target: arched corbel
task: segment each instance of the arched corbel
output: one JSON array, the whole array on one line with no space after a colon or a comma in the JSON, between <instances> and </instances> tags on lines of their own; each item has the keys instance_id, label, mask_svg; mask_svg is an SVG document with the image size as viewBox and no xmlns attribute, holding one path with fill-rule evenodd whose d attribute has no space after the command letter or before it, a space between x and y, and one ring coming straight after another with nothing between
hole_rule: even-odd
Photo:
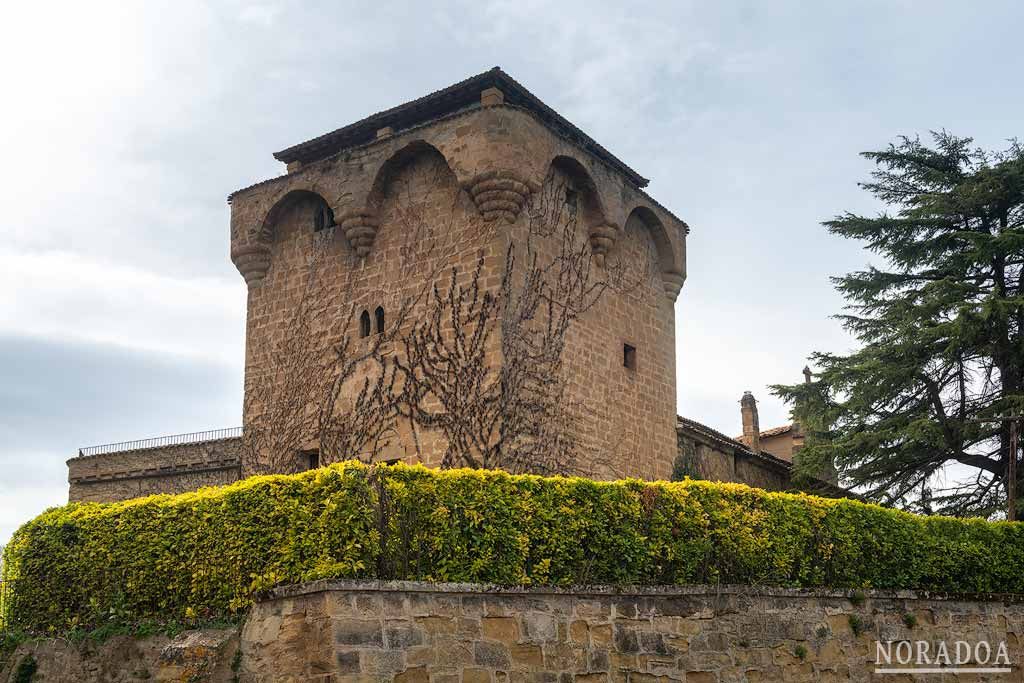
<instances>
[{"instance_id":1,"label":"arched corbel","mask_svg":"<svg viewBox=\"0 0 1024 683\"><path fill-rule=\"evenodd\" d=\"M503 218L509 223L514 223L524 207L531 193L540 189L538 184L511 170L491 170L480 173L464 183L463 187L470 195L485 220L491 221Z\"/></svg>"},{"instance_id":2,"label":"arched corbel","mask_svg":"<svg viewBox=\"0 0 1024 683\"><path fill-rule=\"evenodd\" d=\"M636 220L646 229L653 240L657 255L657 262L663 288L667 297L674 302L678 297L686 278L685 253L679 249L685 249L685 245L677 245L670 239L668 231L662 221L649 206L640 205L635 207L628 213L624 225L629 226L631 220Z\"/></svg>"},{"instance_id":3,"label":"arched corbel","mask_svg":"<svg viewBox=\"0 0 1024 683\"><path fill-rule=\"evenodd\" d=\"M605 265L606 256L611 250L618 238L619 230L616 226L610 223L597 223L589 227L589 238L594 259L597 265L601 267Z\"/></svg>"},{"instance_id":4,"label":"arched corbel","mask_svg":"<svg viewBox=\"0 0 1024 683\"><path fill-rule=\"evenodd\" d=\"M271 261L271 252L269 244L259 241L233 246L230 255L232 261L242 276L249 288L251 288L263 280L269 269Z\"/></svg>"},{"instance_id":5,"label":"arched corbel","mask_svg":"<svg viewBox=\"0 0 1024 683\"><path fill-rule=\"evenodd\" d=\"M666 295L673 301L677 299L687 275L673 272L662 272L661 275Z\"/></svg>"},{"instance_id":6,"label":"arched corbel","mask_svg":"<svg viewBox=\"0 0 1024 683\"><path fill-rule=\"evenodd\" d=\"M351 247L361 259L370 253L380 225L379 219L376 211L372 207L348 211L337 218L337 222Z\"/></svg>"}]
</instances>

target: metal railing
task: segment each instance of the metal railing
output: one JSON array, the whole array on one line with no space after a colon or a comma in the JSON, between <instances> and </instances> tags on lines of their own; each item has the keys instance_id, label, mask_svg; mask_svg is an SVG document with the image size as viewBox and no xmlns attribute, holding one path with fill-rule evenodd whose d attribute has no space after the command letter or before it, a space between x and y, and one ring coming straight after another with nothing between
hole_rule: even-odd
<instances>
[{"instance_id":1,"label":"metal railing","mask_svg":"<svg viewBox=\"0 0 1024 683\"><path fill-rule=\"evenodd\" d=\"M242 437L243 427L234 427L221 429L159 437L80 448L78 452L79 457L111 453L204 442L222 439Z\"/></svg>"}]
</instances>

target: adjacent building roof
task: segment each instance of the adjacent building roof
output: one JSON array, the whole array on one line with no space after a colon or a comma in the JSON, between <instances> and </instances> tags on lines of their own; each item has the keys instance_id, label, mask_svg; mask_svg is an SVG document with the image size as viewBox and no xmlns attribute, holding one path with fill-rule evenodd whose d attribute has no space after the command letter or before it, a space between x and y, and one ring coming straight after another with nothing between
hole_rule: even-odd
<instances>
[{"instance_id":1,"label":"adjacent building roof","mask_svg":"<svg viewBox=\"0 0 1024 683\"><path fill-rule=\"evenodd\" d=\"M574 125L548 106L497 66L487 71L422 97L378 113L328 133L290 147L273 155L278 161L308 163L325 158L345 149L367 143L375 139L377 130L391 126L396 132L440 117L448 114L480 105L481 90L492 87L502 90L505 103L527 109L559 134L593 154L620 172L638 188L646 187L648 181Z\"/></svg>"},{"instance_id":2,"label":"adjacent building roof","mask_svg":"<svg viewBox=\"0 0 1024 683\"><path fill-rule=\"evenodd\" d=\"M793 464L766 451L755 453L745 444L699 422L677 415L677 429L688 429L721 446L741 451L748 456L760 459L772 465L786 469L787 471L792 469Z\"/></svg>"},{"instance_id":3,"label":"adjacent building roof","mask_svg":"<svg viewBox=\"0 0 1024 683\"><path fill-rule=\"evenodd\" d=\"M793 430L795 424L791 423L791 424L784 425L764 430L759 432L759 438L763 439L781 435L789 432ZM741 435L734 438L738 440L744 437Z\"/></svg>"},{"instance_id":4,"label":"adjacent building roof","mask_svg":"<svg viewBox=\"0 0 1024 683\"><path fill-rule=\"evenodd\" d=\"M757 458L771 466L792 472L793 464L766 451L755 453L745 444L699 422L677 415L677 431L688 430L722 447L730 448L739 451L749 457ZM817 479L814 483L814 492L818 494L835 497L845 497L863 500L860 495L824 480ZM784 433L785 429L779 428L779 433ZM767 430L772 433L778 430Z\"/></svg>"}]
</instances>

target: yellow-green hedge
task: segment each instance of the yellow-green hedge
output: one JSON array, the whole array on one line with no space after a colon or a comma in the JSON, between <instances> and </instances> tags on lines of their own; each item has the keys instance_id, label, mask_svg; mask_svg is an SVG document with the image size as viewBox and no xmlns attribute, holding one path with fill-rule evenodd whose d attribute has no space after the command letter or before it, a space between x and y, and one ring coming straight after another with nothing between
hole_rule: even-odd
<instances>
[{"instance_id":1,"label":"yellow-green hedge","mask_svg":"<svg viewBox=\"0 0 1024 683\"><path fill-rule=\"evenodd\" d=\"M373 467L347 463L298 475L256 477L225 487L174 496L156 496L113 504L72 504L45 512L17 531L6 552L5 572L16 588L9 607L11 622L31 632L92 625L112 614L141 619L217 616L248 606L256 592L276 584L323 578L375 578L532 584L638 584L731 583L813 587L913 588L960 592L1024 592L1024 530L1021 524L921 517L853 501L766 492L741 485L703 482L649 483L631 480L606 484L578 478L547 478L470 470L436 471L416 466Z\"/></svg>"}]
</instances>

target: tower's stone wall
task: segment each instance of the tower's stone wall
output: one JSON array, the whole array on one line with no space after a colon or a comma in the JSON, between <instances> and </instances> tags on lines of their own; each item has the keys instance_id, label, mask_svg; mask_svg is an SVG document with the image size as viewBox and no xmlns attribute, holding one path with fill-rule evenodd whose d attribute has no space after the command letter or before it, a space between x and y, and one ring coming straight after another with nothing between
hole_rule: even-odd
<instances>
[{"instance_id":1,"label":"tower's stone wall","mask_svg":"<svg viewBox=\"0 0 1024 683\"><path fill-rule=\"evenodd\" d=\"M484 259L483 286L495 291L501 284L507 245L522 239L527 229L527 206L551 182L570 184L579 195L578 239L593 250L596 269L620 268L627 273L623 287L612 288L570 329L563 361L580 455L578 474L668 478L675 455L675 411L674 302L685 276L685 225L598 157L558 136L529 110L498 103L453 113L403 131L382 130L378 140L305 165L292 165L287 175L241 190L232 196L231 240L233 260L249 284L246 365L246 425L254 415L253 387L274 368L273 359L309 283L309 258L318 239L325 246L324 281L317 286L330 301L323 330L355 304L357 313L383 307L387 320L431 276L445 281L450 271L436 265L458 265L465 279L482 253ZM435 433L416 433L402 424L376 459L417 459L436 466L447 444ZM314 234L315 212L327 206L338 226ZM624 345L634 348L635 367L624 367ZM494 342L495 364L502 362L499 343Z\"/></svg>"}]
</instances>

